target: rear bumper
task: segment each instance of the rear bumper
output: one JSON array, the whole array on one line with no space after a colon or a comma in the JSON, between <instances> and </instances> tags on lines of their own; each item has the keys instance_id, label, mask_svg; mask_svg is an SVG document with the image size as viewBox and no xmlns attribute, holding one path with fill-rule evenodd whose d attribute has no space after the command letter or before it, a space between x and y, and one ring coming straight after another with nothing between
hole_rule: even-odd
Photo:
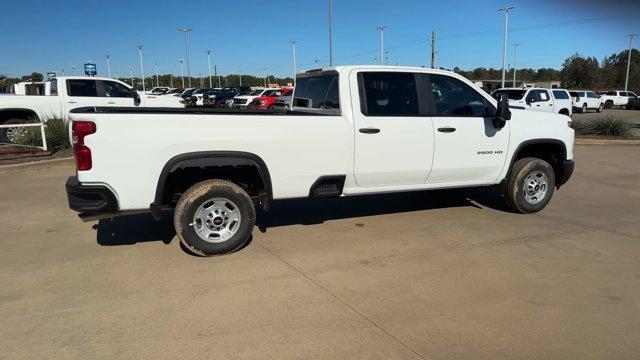
<instances>
[{"instance_id":1,"label":"rear bumper","mask_svg":"<svg viewBox=\"0 0 640 360\"><path fill-rule=\"evenodd\" d=\"M575 164L574 160L565 160L563 163L562 168L560 173L560 177L556 180L556 185L558 188L564 184L570 179L572 175L574 170Z\"/></svg>"},{"instance_id":2,"label":"rear bumper","mask_svg":"<svg viewBox=\"0 0 640 360\"><path fill-rule=\"evenodd\" d=\"M68 177L66 185L69 207L73 210L81 213L81 215L94 215L112 213L117 213L119 205L115 196L106 186L98 185L82 185L78 180L76 176Z\"/></svg>"}]
</instances>

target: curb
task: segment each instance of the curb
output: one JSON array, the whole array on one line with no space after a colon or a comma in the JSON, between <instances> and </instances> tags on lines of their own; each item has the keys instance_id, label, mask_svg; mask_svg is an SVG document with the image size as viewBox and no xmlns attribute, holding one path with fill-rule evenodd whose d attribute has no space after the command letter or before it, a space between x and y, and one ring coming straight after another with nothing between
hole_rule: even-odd
<instances>
[{"instance_id":1,"label":"curb","mask_svg":"<svg viewBox=\"0 0 640 360\"><path fill-rule=\"evenodd\" d=\"M14 164L0 165L0 174L11 172L13 170L21 170L31 168L36 168L45 167L49 165L54 165L59 163L70 162L74 162L74 157L68 157L53 159L37 161L22 163Z\"/></svg>"},{"instance_id":2,"label":"curb","mask_svg":"<svg viewBox=\"0 0 640 360\"><path fill-rule=\"evenodd\" d=\"M574 141L574 145L594 145L598 146L607 145L630 146L640 146L640 140L625 140L603 139L586 139L576 138Z\"/></svg>"}]
</instances>

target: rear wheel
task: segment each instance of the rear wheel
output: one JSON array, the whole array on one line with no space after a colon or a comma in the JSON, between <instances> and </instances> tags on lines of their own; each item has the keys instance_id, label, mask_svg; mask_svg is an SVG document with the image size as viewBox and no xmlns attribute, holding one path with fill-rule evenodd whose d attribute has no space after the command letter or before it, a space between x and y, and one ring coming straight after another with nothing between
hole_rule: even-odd
<instances>
[{"instance_id":1,"label":"rear wheel","mask_svg":"<svg viewBox=\"0 0 640 360\"><path fill-rule=\"evenodd\" d=\"M596 111L599 113L601 113L603 110L603 104L600 104Z\"/></svg>"},{"instance_id":2,"label":"rear wheel","mask_svg":"<svg viewBox=\"0 0 640 360\"><path fill-rule=\"evenodd\" d=\"M607 100L605 103L605 107L606 109L610 109L613 108L613 101L611 100Z\"/></svg>"},{"instance_id":3,"label":"rear wheel","mask_svg":"<svg viewBox=\"0 0 640 360\"><path fill-rule=\"evenodd\" d=\"M551 199L555 188L555 174L550 164L543 160L535 158L524 158L517 161L512 167L504 193L504 199L506 203L510 208L519 213L534 213L540 211L545 208Z\"/></svg>"},{"instance_id":4,"label":"rear wheel","mask_svg":"<svg viewBox=\"0 0 640 360\"><path fill-rule=\"evenodd\" d=\"M192 252L202 256L210 256L230 253L242 247L250 238L255 222L255 209L249 195L241 188L233 183L223 180L209 180L195 184L184 193L178 202L174 215L174 226L182 244Z\"/></svg>"},{"instance_id":5,"label":"rear wheel","mask_svg":"<svg viewBox=\"0 0 640 360\"><path fill-rule=\"evenodd\" d=\"M584 104L583 105L581 109L581 113L586 113L587 111L587 105L586 103Z\"/></svg>"}]
</instances>

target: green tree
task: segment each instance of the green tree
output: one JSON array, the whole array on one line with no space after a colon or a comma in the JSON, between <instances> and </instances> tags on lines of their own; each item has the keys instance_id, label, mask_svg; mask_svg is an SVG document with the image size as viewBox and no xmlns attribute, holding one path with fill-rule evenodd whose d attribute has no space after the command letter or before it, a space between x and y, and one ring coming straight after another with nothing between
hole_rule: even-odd
<instances>
[{"instance_id":1,"label":"green tree","mask_svg":"<svg viewBox=\"0 0 640 360\"><path fill-rule=\"evenodd\" d=\"M567 88L582 88L589 89L598 87L600 82L600 67L597 59L593 57L586 58L577 53L565 60L560 75L563 86Z\"/></svg>"},{"instance_id":2,"label":"green tree","mask_svg":"<svg viewBox=\"0 0 640 360\"><path fill-rule=\"evenodd\" d=\"M617 54L613 54L605 58L602 63L602 88L607 89L624 89L628 59L628 49ZM633 49L631 53L631 61L629 79L629 90L636 92L640 91L640 51Z\"/></svg>"}]
</instances>

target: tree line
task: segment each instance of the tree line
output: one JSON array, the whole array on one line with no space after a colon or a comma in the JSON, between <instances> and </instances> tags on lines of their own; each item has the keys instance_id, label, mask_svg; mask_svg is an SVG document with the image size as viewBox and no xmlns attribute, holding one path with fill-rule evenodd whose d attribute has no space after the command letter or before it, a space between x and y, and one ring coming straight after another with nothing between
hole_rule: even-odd
<instances>
[{"instance_id":1,"label":"tree line","mask_svg":"<svg viewBox=\"0 0 640 360\"><path fill-rule=\"evenodd\" d=\"M578 53L573 55L565 60L561 69L545 68L535 69L529 68L517 69L517 81L532 82L558 80L562 81L562 87L570 89L585 89L604 90L623 89L625 81L628 55L628 49L606 57L600 62L594 57L586 57ZM264 85L264 77L242 74L232 74L219 77L212 76L212 86L234 86L240 84L240 75L242 78L242 84L255 87ZM472 70L463 70L454 66L453 71L462 75L471 80L492 80L501 79L502 73L501 69L479 67ZM629 90L640 94L640 51L633 49L631 55L631 68L629 78ZM6 89L11 85L23 81L42 81L44 77L41 73L33 72L34 73L17 78L0 77L0 88ZM168 74L157 77L161 86L183 87L181 77ZM294 82L291 77L280 78L270 75L267 82L283 86ZM191 77L191 87L209 86L209 77L204 75L201 82L201 77ZM156 83L156 76L147 76L144 81L147 89L152 88ZM134 88L142 89L142 83L140 77L133 77ZM118 79L131 85L131 77L118 77ZM513 79L513 68L507 72L507 79ZM185 77L185 86L188 86L188 78Z\"/></svg>"}]
</instances>

